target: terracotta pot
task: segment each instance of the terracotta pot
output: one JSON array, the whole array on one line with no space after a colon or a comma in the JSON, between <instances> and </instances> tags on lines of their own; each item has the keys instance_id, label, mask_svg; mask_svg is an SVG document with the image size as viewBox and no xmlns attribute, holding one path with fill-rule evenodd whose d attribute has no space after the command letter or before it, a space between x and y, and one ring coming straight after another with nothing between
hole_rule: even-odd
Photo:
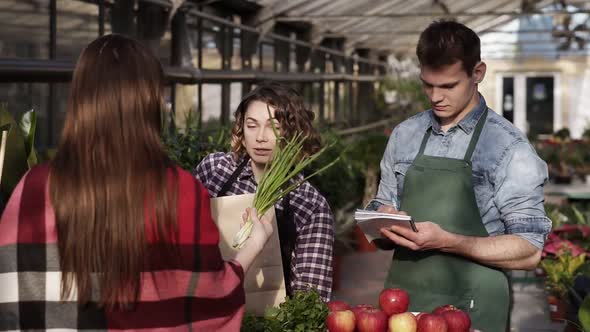
<instances>
[{"instance_id":1,"label":"terracotta pot","mask_svg":"<svg viewBox=\"0 0 590 332\"><path fill-rule=\"evenodd\" d=\"M565 320L567 304L566 303L563 299L557 297L552 295L548 295L547 297L547 301L549 306L550 317L552 321L561 321Z\"/></svg>"},{"instance_id":2,"label":"terracotta pot","mask_svg":"<svg viewBox=\"0 0 590 332\"><path fill-rule=\"evenodd\" d=\"M338 255L334 255L336 256L333 256L332 265L333 272L332 279L332 291L335 291L340 289L340 278L341 272L342 256Z\"/></svg>"},{"instance_id":3,"label":"terracotta pot","mask_svg":"<svg viewBox=\"0 0 590 332\"><path fill-rule=\"evenodd\" d=\"M357 251L362 252L370 252L377 251L377 247L375 247L372 243L368 242L364 234L358 225L354 225L354 231Z\"/></svg>"}]
</instances>

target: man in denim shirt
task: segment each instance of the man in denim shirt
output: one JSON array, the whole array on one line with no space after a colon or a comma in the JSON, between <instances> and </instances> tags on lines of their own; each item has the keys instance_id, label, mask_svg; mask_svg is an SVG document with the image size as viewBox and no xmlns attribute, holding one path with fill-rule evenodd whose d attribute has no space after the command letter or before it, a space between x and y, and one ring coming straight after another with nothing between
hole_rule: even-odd
<instances>
[{"instance_id":1,"label":"man in denim shirt","mask_svg":"<svg viewBox=\"0 0 590 332\"><path fill-rule=\"evenodd\" d=\"M381 162L381 179L377 196L366 208L384 212L410 214L416 221L417 233L405 224L381 230L385 238L378 245L396 245L386 287L402 287L410 293L412 311L429 311L438 305L453 304L469 312L475 328L486 331L503 331L508 319L508 284L502 269L532 270L538 264L544 242L551 226L550 220L545 216L543 204L543 186L547 178L546 163L539 158L525 136L507 120L489 109L477 86L485 77L486 65L480 59L480 43L476 33L457 22L442 21L433 23L421 34L417 49L424 91L430 100L432 108L406 120L394 129ZM498 315L490 315L494 311L500 311Z\"/></svg>"}]
</instances>

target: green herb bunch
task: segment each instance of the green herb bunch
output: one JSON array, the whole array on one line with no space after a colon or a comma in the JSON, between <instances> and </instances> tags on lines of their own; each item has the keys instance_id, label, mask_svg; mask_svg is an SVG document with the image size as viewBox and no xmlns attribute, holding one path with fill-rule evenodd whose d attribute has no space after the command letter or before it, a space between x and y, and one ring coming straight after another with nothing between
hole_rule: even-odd
<instances>
[{"instance_id":1,"label":"green herb bunch","mask_svg":"<svg viewBox=\"0 0 590 332\"><path fill-rule=\"evenodd\" d=\"M270 307L266 310L265 317L258 317L251 315L245 315L242 326L241 331L250 332L325 332L326 328L325 320L329 312L327 305L323 302L317 290L312 289L307 291L295 291L292 297L287 297L286 301L280 304L278 308Z\"/></svg>"}]
</instances>

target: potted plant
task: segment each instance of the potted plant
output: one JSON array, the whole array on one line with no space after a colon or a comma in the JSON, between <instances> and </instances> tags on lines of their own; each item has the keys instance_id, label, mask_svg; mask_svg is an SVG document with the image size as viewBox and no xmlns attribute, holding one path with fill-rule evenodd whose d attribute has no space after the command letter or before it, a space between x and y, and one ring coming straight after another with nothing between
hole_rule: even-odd
<instances>
[{"instance_id":1,"label":"potted plant","mask_svg":"<svg viewBox=\"0 0 590 332\"><path fill-rule=\"evenodd\" d=\"M574 282L575 278L579 274L578 270L584 264L586 256L584 253L574 256L569 248L563 247L558 253L555 258L546 258L540 263L546 274L545 286L551 319L555 321L564 320L567 306L567 295Z\"/></svg>"}]
</instances>

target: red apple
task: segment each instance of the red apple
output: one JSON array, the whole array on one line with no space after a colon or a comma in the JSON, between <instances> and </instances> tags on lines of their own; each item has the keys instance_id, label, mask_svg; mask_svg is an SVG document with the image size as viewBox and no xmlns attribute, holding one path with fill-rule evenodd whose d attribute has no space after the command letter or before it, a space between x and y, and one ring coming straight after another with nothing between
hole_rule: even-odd
<instances>
[{"instance_id":1,"label":"red apple","mask_svg":"<svg viewBox=\"0 0 590 332\"><path fill-rule=\"evenodd\" d=\"M337 300L333 300L328 302L327 305L331 313L331 311L333 311L350 310L350 307L346 302Z\"/></svg>"},{"instance_id":2,"label":"red apple","mask_svg":"<svg viewBox=\"0 0 590 332\"><path fill-rule=\"evenodd\" d=\"M374 309L374 307L372 305L368 304L360 304L351 308L350 310L354 313L355 317L358 317L358 314L362 311L370 309Z\"/></svg>"},{"instance_id":3,"label":"red apple","mask_svg":"<svg viewBox=\"0 0 590 332\"><path fill-rule=\"evenodd\" d=\"M417 320L415 316L410 312L405 312L403 313L394 314L389 317L388 326L388 332L417 332Z\"/></svg>"},{"instance_id":4,"label":"red apple","mask_svg":"<svg viewBox=\"0 0 590 332\"><path fill-rule=\"evenodd\" d=\"M435 314L424 314L418 322L417 327L417 332L448 332L448 328L447 324L445 320L441 315Z\"/></svg>"},{"instance_id":5,"label":"red apple","mask_svg":"<svg viewBox=\"0 0 590 332\"><path fill-rule=\"evenodd\" d=\"M450 310L442 313L443 317L447 323L448 328L448 332L469 332L471 324L471 321L469 315L460 309Z\"/></svg>"},{"instance_id":6,"label":"red apple","mask_svg":"<svg viewBox=\"0 0 590 332\"><path fill-rule=\"evenodd\" d=\"M421 312L416 315L416 320L419 321L422 316L426 314L425 312Z\"/></svg>"},{"instance_id":7,"label":"red apple","mask_svg":"<svg viewBox=\"0 0 590 332\"><path fill-rule=\"evenodd\" d=\"M408 294L405 290L398 288L387 288L382 290L379 296L379 303L382 310L389 316L394 314L406 312L408 310L410 299Z\"/></svg>"},{"instance_id":8,"label":"red apple","mask_svg":"<svg viewBox=\"0 0 590 332\"><path fill-rule=\"evenodd\" d=\"M356 324L355 316L353 312L349 310L343 310L341 311L333 311L329 313L326 319L327 328L329 332L353 332L355 329L355 322Z\"/></svg>"},{"instance_id":9,"label":"red apple","mask_svg":"<svg viewBox=\"0 0 590 332\"><path fill-rule=\"evenodd\" d=\"M367 310L362 310L357 314L356 325L358 332L387 332L387 322L388 318L385 313L378 309L365 309Z\"/></svg>"},{"instance_id":10,"label":"red apple","mask_svg":"<svg viewBox=\"0 0 590 332\"><path fill-rule=\"evenodd\" d=\"M451 304L445 304L447 305L443 305L436 308L431 312L434 314L442 314L442 313L447 311L458 310L458 308Z\"/></svg>"}]
</instances>

